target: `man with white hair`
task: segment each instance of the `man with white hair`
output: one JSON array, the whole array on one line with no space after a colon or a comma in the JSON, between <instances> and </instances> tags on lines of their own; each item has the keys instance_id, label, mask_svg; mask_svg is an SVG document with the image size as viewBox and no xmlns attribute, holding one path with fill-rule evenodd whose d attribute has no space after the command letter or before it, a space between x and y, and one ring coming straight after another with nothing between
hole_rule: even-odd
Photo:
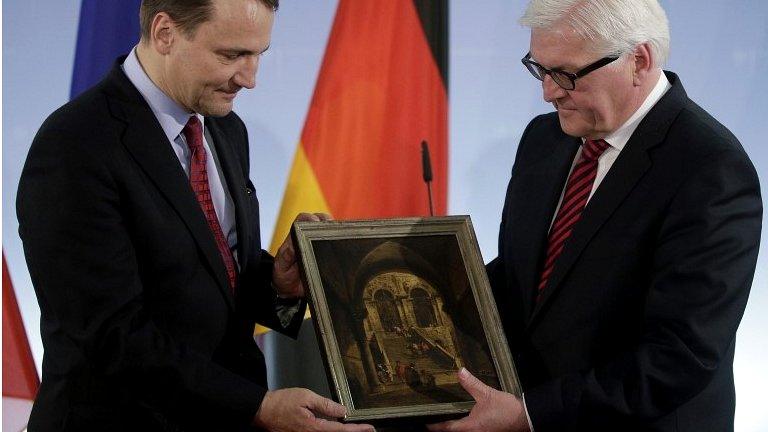
<instances>
[{"instance_id":1,"label":"man with white hair","mask_svg":"<svg viewBox=\"0 0 768 432\"><path fill-rule=\"evenodd\" d=\"M531 29L530 51L521 61L542 84L543 96L558 112L538 116L529 123L521 139L506 196L499 236L499 256L486 267L523 388L522 398L486 387L464 369L458 375L463 386L478 401L468 417L430 426L433 431L574 431L732 431L735 407L733 360L736 331L746 304L758 253L762 213L760 190L756 171L735 136L688 98L677 75L661 70L670 48L666 15L656 0L532 0L520 22Z\"/></svg>"}]
</instances>

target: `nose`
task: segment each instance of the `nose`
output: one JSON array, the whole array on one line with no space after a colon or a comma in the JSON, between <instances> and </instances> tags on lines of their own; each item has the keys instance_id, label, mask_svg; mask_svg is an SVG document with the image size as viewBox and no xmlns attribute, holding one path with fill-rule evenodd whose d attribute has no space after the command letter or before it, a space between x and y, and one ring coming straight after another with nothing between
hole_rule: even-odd
<instances>
[{"instance_id":1,"label":"nose","mask_svg":"<svg viewBox=\"0 0 768 432\"><path fill-rule=\"evenodd\" d=\"M259 55L254 55L252 56L246 56L242 58L242 63L233 78L234 83L239 87L250 89L255 88L255 79L259 63Z\"/></svg>"},{"instance_id":2,"label":"nose","mask_svg":"<svg viewBox=\"0 0 768 432\"><path fill-rule=\"evenodd\" d=\"M543 97L546 102L550 103L567 95L567 91L565 90L556 83L549 74L546 74L542 82Z\"/></svg>"}]
</instances>

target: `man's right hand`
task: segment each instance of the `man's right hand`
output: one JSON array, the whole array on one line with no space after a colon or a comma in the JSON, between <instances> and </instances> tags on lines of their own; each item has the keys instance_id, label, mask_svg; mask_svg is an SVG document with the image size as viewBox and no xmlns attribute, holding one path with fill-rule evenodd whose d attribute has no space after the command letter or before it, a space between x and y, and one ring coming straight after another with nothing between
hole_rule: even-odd
<instances>
[{"instance_id":1,"label":"man's right hand","mask_svg":"<svg viewBox=\"0 0 768 432\"><path fill-rule=\"evenodd\" d=\"M371 425L363 424L344 424L331 420L327 420L321 417L336 418L342 418L346 413L346 408L342 405L320 396L310 390L301 388L290 388L267 392L254 419L254 425L272 432L297 432L301 431L332 432L374 432L375 430Z\"/></svg>"}]
</instances>

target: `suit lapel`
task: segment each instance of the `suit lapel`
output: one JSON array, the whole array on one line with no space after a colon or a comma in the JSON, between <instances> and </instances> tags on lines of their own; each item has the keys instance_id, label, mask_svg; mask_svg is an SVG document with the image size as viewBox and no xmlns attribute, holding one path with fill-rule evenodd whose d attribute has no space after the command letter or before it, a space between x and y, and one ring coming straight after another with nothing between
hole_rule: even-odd
<instances>
[{"instance_id":1,"label":"suit lapel","mask_svg":"<svg viewBox=\"0 0 768 432\"><path fill-rule=\"evenodd\" d=\"M130 82L117 65L108 78L115 84L110 90L110 107L114 116L126 122L126 129L123 135L123 144L144 172L177 213L187 227L202 253L205 263L214 276L221 291L230 307L234 310L234 301L230 289L225 266L209 226L177 158L167 138L155 116L140 94Z\"/></svg>"},{"instance_id":2,"label":"suit lapel","mask_svg":"<svg viewBox=\"0 0 768 432\"><path fill-rule=\"evenodd\" d=\"M246 268L248 257L248 246L251 240L251 234L247 214L247 202L245 178L246 174L242 173L242 169L234 149L229 139L214 120L207 118L205 124L209 131L215 147L227 185L235 206L238 243L237 247L239 264L241 269Z\"/></svg>"},{"instance_id":3,"label":"suit lapel","mask_svg":"<svg viewBox=\"0 0 768 432\"><path fill-rule=\"evenodd\" d=\"M582 214L581 220L575 225L574 229L555 265L542 294L542 298L535 306L529 324L531 325L545 305L557 292L562 282L589 242L624 200L651 165L651 160L647 151L662 142L671 123L682 107L687 97L675 74L667 74L672 87L649 112L637 128L606 176L596 190Z\"/></svg>"},{"instance_id":4,"label":"suit lapel","mask_svg":"<svg viewBox=\"0 0 768 432\"><path fill-rule=\"evenodd\" d=\"M510 211L514 212L511 238L521 245L526 245L529 249L516 260L517 265L516 270L522 289L524 313L526 317L530 316L533 303L533 294L538 283L541 261L546 244L549 227L554 212L580 140L562 135L559 139L544 139L531 145L550 148L542 151L543 157L520 172L521 179L516 183L533 186L519 190L520 195L514 201L518 205Z\"/></svg>"},{"instance_id":5,"label":"suit lapel","mask_svg":"<svg viewBox=\"0 0 768 432\"><path fill-rule=\"evenodd\" d=\"M556 292L563 279L594 235L619 205L650 166L650 162L644 149L639 146L638 139L633 138L627 144L596 191L583 212L580 220L574 227L572 234L567 240L562 252L556 261L552 272L543 290L541 300L537 302L531 317L531 323L535 319L541 309Z\"/></svg>"}]
</instances>

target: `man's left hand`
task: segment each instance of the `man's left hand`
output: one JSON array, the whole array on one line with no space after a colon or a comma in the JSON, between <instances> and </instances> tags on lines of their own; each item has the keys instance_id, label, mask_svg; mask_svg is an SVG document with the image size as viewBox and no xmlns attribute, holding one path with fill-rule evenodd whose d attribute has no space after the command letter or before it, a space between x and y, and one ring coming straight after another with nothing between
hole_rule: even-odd
<instances>
[{"instance_id":1,"label":"man's left hand","mask_svg":"<svg viewBox=\"0 0 768 432\"><path fill-rule=\"evenodd\" d=\"M493 432L498 431L521 432L529 431L528 420L521 399L511 394L499 391L488 386L481 381L463 367L458 374L460 384L477 402L468 416L458 420L453 420L441 423L427 425L428 430L434 432L467 432L472 431Z\"/></svg>"},{"instance_id":2,"label":"man's left hand","mask_svg":"<svg viewBox=\"0 0 768 432\"><path fill-rule=\"evenodd\" d=\"M272 281L278 296L284 298L298 298L303 297L305 293L305 289L300 276L299 265L295 246L290 235L288 235L278 250L274 261ZM331 219L330 215L322 213L300 213L294 221L323 221Z\"/></svg>"}]
</instances>

